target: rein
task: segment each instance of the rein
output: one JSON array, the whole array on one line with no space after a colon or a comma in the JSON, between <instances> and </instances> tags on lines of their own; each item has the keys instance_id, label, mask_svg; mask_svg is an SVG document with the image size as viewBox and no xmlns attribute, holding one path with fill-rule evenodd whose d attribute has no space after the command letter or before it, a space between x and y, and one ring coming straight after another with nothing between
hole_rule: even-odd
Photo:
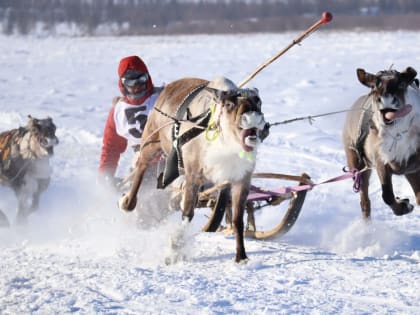
<instances>
[{"instance_id":1,"label":"rein","mask_svg":"<svg viewBox=\"0 0 420 315\"><path fill-rule=\"evenodd\" d=\"M172 125L173 124L188 123L199 128L205 129L197 123L195 122L200 119L204 117L210 113L210 109L194 117L187 119L180 119L170 115L162 111L158 108L155 107L154 110L155 110L164 116L172 120L173 121L169 123ZM161 129L160 127L159 130Z\"/></svg>"},{"instance_id":2,"label":"rein","mask_svg":"<svg viewBox=\"0 0 420 315\"><path fill-rule=\"evenodd\" d=\"M272 126L281 125L303 120L308 120L310 124L312 124L316 118L333 115L347 112L363 110L364 109L350 109L346 110L343 110L331 112L324 113L322 114L314 115L299 117L291 119L285 120L278 122L271 123L269 124L270 128Z\"/></svg>"},{"instance_id":3,"label":"rein","mask_svg":"<svg viewBox=\"0 0 420 315\"><path fill-rule=\"evenodd\" d=\"M328 183L336 182L347 179L352 178L354 182L353 187L353 192L359 192L362 182L361 174L371 168L366 167L361 170L360 171L356 169L350 170L346 167L342 170L346 173L323 181L318 183L314 183L310 181L305 181L305 184L293 187L282 187L278 189L272 190L267 190L261 189L255 186L251 186L251 191L247 199L249 201L254 201L265 200L272 197L287 194L294 193L302 191L309 190L316 186ZM298 178L290 178L290 175L284 175L284 179L291 179L295 180ZM298 179L301 180L300 176Z\"/></svg>"}]
</instances>

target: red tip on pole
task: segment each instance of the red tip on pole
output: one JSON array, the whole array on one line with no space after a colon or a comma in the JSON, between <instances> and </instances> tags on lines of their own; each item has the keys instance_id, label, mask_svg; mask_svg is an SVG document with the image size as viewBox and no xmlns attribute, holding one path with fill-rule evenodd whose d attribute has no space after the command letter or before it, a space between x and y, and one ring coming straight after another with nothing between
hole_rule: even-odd
<instances>
[{"instance_id":1,"label":"red tip on pole","mask_svg":"<svg viewBox=\"0 0 420 315\"><path fill-rule=\"evenodd\" d=\"M324 25L325 24L329 22L332 21L333 17L332 13L328 12L324 12L322 14L321 21Z\"/></svg>"}]
</instances>

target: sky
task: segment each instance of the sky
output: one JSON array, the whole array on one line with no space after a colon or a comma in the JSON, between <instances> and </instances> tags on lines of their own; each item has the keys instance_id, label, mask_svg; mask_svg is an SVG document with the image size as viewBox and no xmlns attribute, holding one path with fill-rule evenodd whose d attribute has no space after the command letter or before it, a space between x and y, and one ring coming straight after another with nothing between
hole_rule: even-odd
<instances>
[{"instance_id":1,"label":"sky","mask_svg":"<svg viewBox=\"0 0 420 315\"><path fill-rule=\"evenodd\" d=\"M209 208L196 209L195 217L186 230L184 254L185 260L169 266L164 259L171 255L169 240L181 227L181 212L171 211L154 196L153 185L144 188L142 206L138 213L125 213L116 208L120 194L98 185L97 174L104 125L113 97L118 95L117 68L120 59L129 55L139 55L146 61L155 85L161 85L183 77L213 78L222 75L239 84L260 65L290 43L299 33L276 34L119 37L0 37L0 132L26 125L28 114L40 118L51 116L56 124L59 143L51 160L53 171L50 187L41 197L40 209L29 218L25 226L14 225L17 203L12 191L0 186L0 208L12 223L11 228L0 229L0 314L420 314L420 222L419 205L407 216L396 217L382 201L380 185L374 172L371 179L372 222L368 224L362 221L358 195L353 192L351 180L318 185L309 191L297 222L286 236L265 241L246 239L245 244L249 260L246 264L236 264L234 237L220 233L203 233L200 228L207 222ZM311 35L257 75L247 86L259 88L265 119L271 123L348 109L359 96L369 91L357 81L356 68L362 68L372 73L391 68L402 71L409 66L420 69L420 35L415 32L337 32L320 31ZM299 175L305 171L317 184L341 174L346 162L341 137L345 113L319 117L311 123L307 120L272 127L269 136L258 148L256 171ZM256 212L257 228L268 229L278 223L285 209L281 206ZM394 177L396 195L415 201L411 188L402 177ZM127 176L132 153L129 149L120 161L118 176ZM259 181L259 185L269 188L292 184L288 182Z\"/></svg>"}]
</instances>

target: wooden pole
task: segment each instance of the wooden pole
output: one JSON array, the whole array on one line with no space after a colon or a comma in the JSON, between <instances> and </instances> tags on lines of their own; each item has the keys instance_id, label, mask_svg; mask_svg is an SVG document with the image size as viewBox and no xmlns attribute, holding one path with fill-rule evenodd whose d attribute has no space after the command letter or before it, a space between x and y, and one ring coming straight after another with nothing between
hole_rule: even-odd
<instances>
[{"instance_id":1,"label":"wooden pole","mask_svg":"<svg viewBox=\"0 0 420 315\"><path fill-rule=\"evenodd\" d=\"M291 42L287 47L283 49L274 56L265 62L260 66L250 75L243 81L239 85L239 87L242 87L257 75L261 71L266 67L277 59L290 49L290 48L299 43L322 25L328 23L332 20L333 16L330 12L324 12L321 17L322 18L310 27L303 33Z\"/></svg>"}]
</instances>

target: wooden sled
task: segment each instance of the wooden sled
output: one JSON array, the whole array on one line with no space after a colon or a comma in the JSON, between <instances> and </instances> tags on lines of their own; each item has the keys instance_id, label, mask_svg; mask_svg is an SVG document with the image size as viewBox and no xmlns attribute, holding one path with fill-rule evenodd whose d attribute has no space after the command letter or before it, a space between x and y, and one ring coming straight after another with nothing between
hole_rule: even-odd
<instances>
[{"instance_id":1,"label":"wooden sled","mask_svg":"<svg viewBox=\"0 0 420 315\"><path fill-rule=\"evenodd\" d=\"M266 190L253 186L251 190L246 204L248 216L248 220L245 231L245 236L252 238L263 240L276 237L280 237L287 233L294 225L301 211L307 193L307 189L305 189L283 193L278 193L271 190ZM201 229L206 232L214 232L222 230L229 230L229 228L219 228L223 218L227 213L227 222L231 212L230 197L230 189L228 181L212 187L200 193L199 198L198 207L210 207L212 210L207 224ZM265 231L257 231L255 221L254 213L255 211L268 206L276 206L289 199L289 205L282 218L280 223L273 228ZM300 176L270 173L255 173L252 178L267 179L279 179L297 182L299 186L313 184L308 175L304 173Z\"/></svg>"}]
</instances>

